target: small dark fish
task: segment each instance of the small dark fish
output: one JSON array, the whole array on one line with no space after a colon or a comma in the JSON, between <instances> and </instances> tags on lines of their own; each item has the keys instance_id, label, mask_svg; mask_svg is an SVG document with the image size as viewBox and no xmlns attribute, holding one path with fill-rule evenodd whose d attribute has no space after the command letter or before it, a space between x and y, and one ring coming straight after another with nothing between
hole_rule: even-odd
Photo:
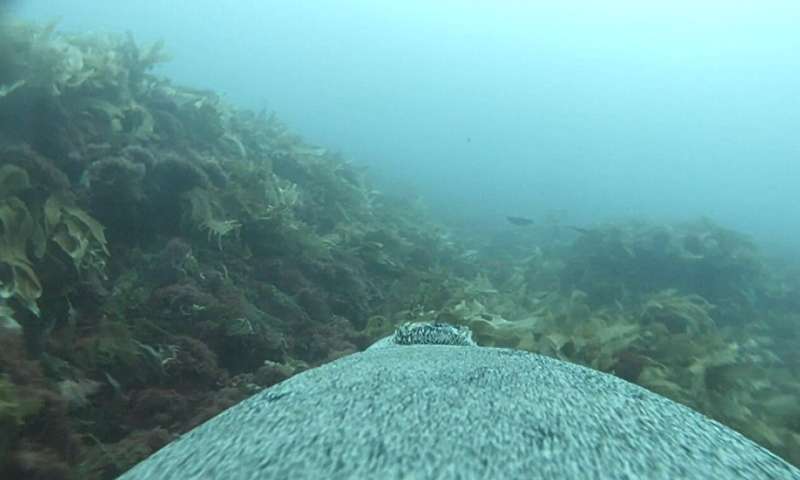
<instances>
[{"instance_id":1,"label":"small dark fish","mask_svg":"<svg viewBox=\"0 0 800 480\"><path fill-rule=\"evenodd\" d=\"M564 227L575 231L582 234L590 234L592 231L589 229L575 226L571 225L564 225Z\"/></svg>"},{"instance_id":2,"label":"small dark fish","mask_svg":"<svg viewBox=\"0 0 800 480\"><path fill-rule=\"evenodd\" d=\"M507 221L513 225L518 226L529 226L534 224L534 221L532 219L524 217L507 216Z\"/></svg>"}]
</instances>

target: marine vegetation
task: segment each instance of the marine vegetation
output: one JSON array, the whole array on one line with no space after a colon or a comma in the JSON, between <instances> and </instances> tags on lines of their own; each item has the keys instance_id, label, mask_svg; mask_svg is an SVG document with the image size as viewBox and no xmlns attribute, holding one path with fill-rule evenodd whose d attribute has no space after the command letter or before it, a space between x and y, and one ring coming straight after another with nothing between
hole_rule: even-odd
<instances>
[{"instance_id":1,"label":"marine vegetation","mask_svg":"<svg viewBox=\"0 0 800 480\"><path fill-rule=\"evenodd\" d=\"M800 274L785 267L776 269L747 238L705 219L680 225L655 225L637 221L569 229L569 235L543 240L540 224L509 230L507 239L461 233L438 223L412 200L380 193L357 165L292 133L274 115L237 109L213 92L178 85L152 72L167 57L161 43L141 47L130 35L62 33L54 25L4 24L0 36L0 477L112 479L181 434L259 390L306 369L363 349L405 323L448 323L470 326L479 345L520 348L591 366L680 401L736 429L800 466L800 356L796 347L800 333Z\"/></svg>"}]
</instances>

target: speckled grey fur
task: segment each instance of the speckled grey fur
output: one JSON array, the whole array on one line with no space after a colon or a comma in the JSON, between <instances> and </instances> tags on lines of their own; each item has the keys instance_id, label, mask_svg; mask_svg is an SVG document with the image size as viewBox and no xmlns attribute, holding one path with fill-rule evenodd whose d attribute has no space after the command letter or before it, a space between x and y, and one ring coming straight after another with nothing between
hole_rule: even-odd
<instances>
[{"instance_id":1,"label":"speckled grey fur","mask_svg":"<svg viewBox=\"0 0 800 480\"><path fill-rule=\"evenodd\" d=\"M180 438L131 470L122 479L542 479L800 479L800 471L727 428L673 402L614 377L538 355L513 350L442 345L396 345L383 343L383 347L355 354L298 375L266 390L226 411Z\"/></svg>"},{"instance_id":2,"label":"speckled grey fur","mask_svg":"<svg viewBox=\"0 0 800 480\"><path fill-rule=\"evenodd\" d=\"M397 328L395 333L373 344L367 350L398 345L442 345L465 346L477 346L472 337L472 332L468 327L436 322L409 322Z\"/></svg>"}]
</instances>

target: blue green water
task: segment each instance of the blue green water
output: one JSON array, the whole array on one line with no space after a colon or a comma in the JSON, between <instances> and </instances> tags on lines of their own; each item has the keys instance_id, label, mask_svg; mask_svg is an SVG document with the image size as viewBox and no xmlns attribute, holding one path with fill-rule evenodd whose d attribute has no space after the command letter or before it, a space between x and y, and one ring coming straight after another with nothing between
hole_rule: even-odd
<instances>
[{"instance_id":1,"label":"blue green water","mask_svg":"<svg viewBox=\"0 0 800 480\"><path fill-rule=\"evenodd\" d=\"M583 224L637 214L653 219L684 219L702 215L755 236L762 245L797 251L800 222L800 57L800 3L793 1L729 2L653 1L554 2L494 1L276 1L142 0L138 2L34 0L15 3L18 16L37 19L60 17L65 30L130 30L141 40L164 39L174 59L161 70L181 82L226 92L229 99L248 108L273 110L310 141L341 151L356 162L366 164L392 188L422 194L436 210L466 222L493 225L509 214L539 217L554 209L565 209L571 222Z\"/></svg>"}]
</instances>

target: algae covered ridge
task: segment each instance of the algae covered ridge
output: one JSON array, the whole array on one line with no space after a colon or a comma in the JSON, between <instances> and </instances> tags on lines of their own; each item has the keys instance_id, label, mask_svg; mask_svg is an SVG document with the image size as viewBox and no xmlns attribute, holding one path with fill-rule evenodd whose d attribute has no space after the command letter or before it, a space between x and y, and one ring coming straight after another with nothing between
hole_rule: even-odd
<instances>
[{"instance_id":1,"label":"algae covered ridge","mask_svg":"<svg viewBox=\"0 0 800 480\"><path fill-rule=\"evenodd\" d=\"M216 93L181 86L152 73L153 66L167 59L163 44L139 45L128 35L62 33L55 27L8 22L0 31L0 444L0 475L4 478L114 478L173 439L235 403L298 372L364 348L406 322L431 321L470 326L477 344L520 348L610 372L691 407L735 429L794 464L800 466L800 274L768 262L748 238L705 219L673 226L636 221L600 224L557 236L536 228L511 230L502 238L447 229L412 201L376 191L361 169L335 153L304 141L272 115L235 109Z\"/></svg>"}]
</instances>

